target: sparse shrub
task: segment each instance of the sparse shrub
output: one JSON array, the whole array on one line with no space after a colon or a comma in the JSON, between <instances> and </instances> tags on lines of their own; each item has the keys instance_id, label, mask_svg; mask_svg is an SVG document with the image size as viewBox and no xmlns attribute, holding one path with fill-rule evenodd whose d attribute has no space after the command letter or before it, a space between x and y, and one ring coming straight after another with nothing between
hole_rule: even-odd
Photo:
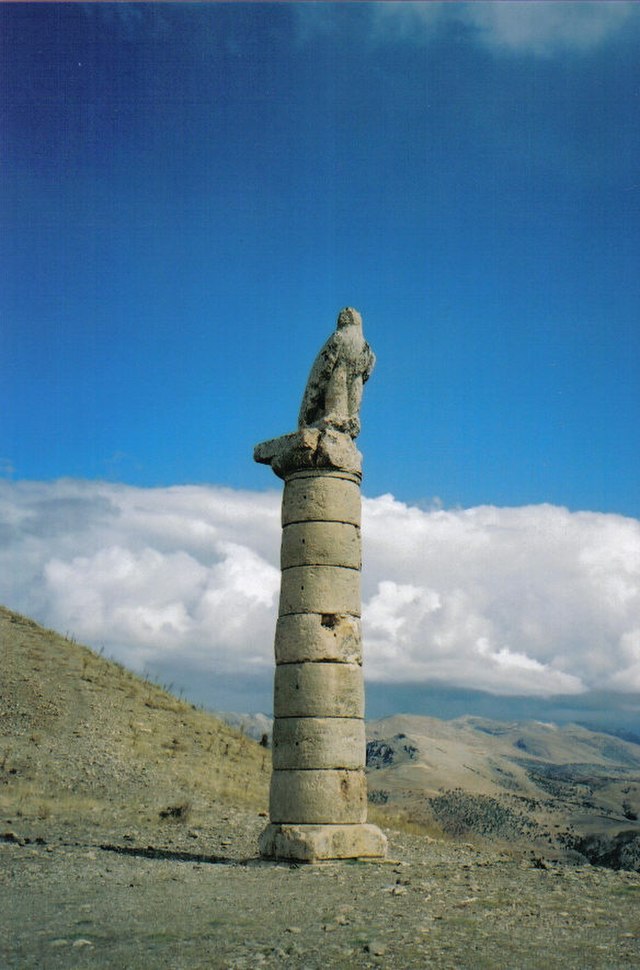
<instances>
[{"instance_id":1,"label":"sparse shrub","mask_svg":"<svg viewBox=\"0 0 640 970\"><path fill-rule=\"evenodd\" d=\"M469 833L485 836L510 839L521 835L535 827L535 823L528 817L509 808L490 796L478 794L474 795L457 788L427 800L435 817L445 832L455 837L463 836Z\"/></svg>"},{"instance_id":2,"label":"sparse shrub","mask_svg":"<svg viewBox=\"0 0 640 970\"><path fill-rule=\"evenodd\" d=\"M601 833L587 836L581 839L573 839L572 847L584 855L591 864L616 869L626 869L634 871L640 871L640 835L634 830L621 832L614 836Z\"/></svg>"},{"instance_id":3,"label":"sparse shrub","mask_svg":"<svg viewBox=\"0 0 640 970\"><path fill-rule=\"evenodd\" d=\"M169 806L158 813L161 819L169 819L177 821L186 822L191 815L192 805L190 801L184 801L184 802L171 806Z\"/></svg>"},{"instance_id":4,"label":"sparse shrub","mask_svg":"<svg viewBox=\"0 0 640 970\"><path fill-rule=\"evenodd\" d=\"M389 792L384 790L374 790L376 789L368 791L368 800L370 804L379 805L387 804L389 800Z\"/></svg>"}]
</instances>

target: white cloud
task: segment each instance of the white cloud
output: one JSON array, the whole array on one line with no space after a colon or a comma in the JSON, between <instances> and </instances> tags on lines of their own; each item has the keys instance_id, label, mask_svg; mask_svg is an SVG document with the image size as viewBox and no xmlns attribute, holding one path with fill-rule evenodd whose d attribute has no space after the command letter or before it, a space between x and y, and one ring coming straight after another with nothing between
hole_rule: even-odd
<instances>
[{"instance_id":1,"label":"white cloud","mask_svg":"<svg viewBox=\"0 0 640 970\"><path fill-rule=\"evenodd\" d=\"M385 496L363 500L363 606L367 678L385 683L441 684L518 695L576 694L593 689L640 691L640 522L634 519L547 506L426 511ZM279 492L258 493L196 486L151 489L67 480L51 483L0 482L0 601L82 641L101 647L136 670L159 663L179 681L185 667L241 680L250 672L270 673L279 581Z\"/></svg>"},{"instance_id":2,"label":"white cloud","mask_svg":"<svg viewBox=\"0 0 640 970\"><path fill-rule=\"evenodd\" d=\"M640 690L640 645L629 638L640 618L640 522L620 516L577 512L547 505L518 508L483 507L464 510L423 512L387 497L366 502L367 522L365 557L374 565L381 562L394 583L377 579L371 567L366 574L364 623L369 647L369 676L387 680L437 681L505 693L538 694L572 693L597 687Z\"/></svg>"},{"instance_id":3,"label":"white cloud","mask_svg":"<svg viewBox=\"0 0 640 970\"><path fill-rule=\"evenodd\" d=\"M477 32L478 41L490 47L516 52L528 52L543 56L566 50L585 51L596 47L618 34L623 26L637 13L635 2L594 2L559 0L552 2L505 0L505 2L475 3L459 4L461 19Z\"/></svg>"},{"instance_id":4,"label":"white cloud","mask_svg":"<svg viewBox=\"0 0 640 970\"><path fill-rule=\"evenodd\" d=\"M21 483L0 488L0 530L4 538L0 555L0 599L8 605L96 647L100 646L138 671L154 661L195 664L222 672L236 672L247 658L266 666L271 663L270 652L278 587L279 499L277 493L247 493L221 488L180 487L161 489L143 489L67 480L49 484Z\"/></svg>"},{"instance_id":5,"label":"white cloud","mask_svg":"<svg viewBox=\"0 0 640 970\"><path fill-rule=\"evenodd\" d=\"M637 23L638 7L634 0L609 1L557 0L546 2L539 0L500 0L493 2L474 0L471 2L383 2L371 6L370 30L378 42L402 39L417 42L430 42L448 32L494 51L546 56L572 51L582 52L594 49L621 34L622 30ZM315 11L300 10L299 16L306 25L307 34L321 29L323 10L311 4ZM328 9L324 20L332 13Z\"/></svg>"}]
</instances>

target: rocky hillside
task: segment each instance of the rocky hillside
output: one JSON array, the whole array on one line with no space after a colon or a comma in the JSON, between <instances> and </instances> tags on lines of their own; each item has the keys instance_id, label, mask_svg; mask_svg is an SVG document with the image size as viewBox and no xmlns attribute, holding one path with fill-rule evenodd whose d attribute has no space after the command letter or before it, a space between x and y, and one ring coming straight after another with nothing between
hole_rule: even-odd
<instances>
[{"instance_id":1,"label":"rocky hillside","mask_svg":"<svg viewBox=\"0 0 640 970\"><path fill-rule=\"evenodd\" d=\"M600 864L640 868L640 746L574 725L561 727L537 722L505 723L470 716L447 722L426 717L397 716L368 724L369 797L385 818L399 817L418 828L464 838L481 837L507 842L526 841L545 855L565 858L580 855Z\"/></svg>"},{"instance_id":2,"label":"rocky hillside","mask_svg":"<svg viewBox=\"0 0 640 970\"><path fill-rule=\"evenodd\" d=\"M236 730L99 655L0 606L0 651L2 658L0 685L0 814L6 818L61 819L129 828L163 819L188 821L193 828L206 824L212 812L220 812L230 805L257 812L266 810L270 765L269 753Z\"/></svg>"}]
</instances>

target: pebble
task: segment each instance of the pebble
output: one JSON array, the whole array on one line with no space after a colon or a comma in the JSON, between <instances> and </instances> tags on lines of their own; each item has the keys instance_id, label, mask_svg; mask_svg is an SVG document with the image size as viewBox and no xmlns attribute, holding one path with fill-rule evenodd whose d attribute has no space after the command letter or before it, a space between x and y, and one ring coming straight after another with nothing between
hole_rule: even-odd
<instances>
[{"instance_id":1,"label":"pebble","mask_svg":"<svg viewBox=\"0 0 640 970\"><path fill-rule=\"evenodd\" d=\"M14 844L23 845L24 843L22 839L13 831L7 831L3 833L2 837L5 842Z\"/></svg>"},{"instance_id":2,"label":"pebble","mask_svg":"<svg viewBox=\"0 0 640 970\"><path fill-rule=\"evenodd\" d=\"M363 951L380 957L386 953L386 948L383 944L376 942L368 942L364 944Z\"/></svg>"}]
</instances>

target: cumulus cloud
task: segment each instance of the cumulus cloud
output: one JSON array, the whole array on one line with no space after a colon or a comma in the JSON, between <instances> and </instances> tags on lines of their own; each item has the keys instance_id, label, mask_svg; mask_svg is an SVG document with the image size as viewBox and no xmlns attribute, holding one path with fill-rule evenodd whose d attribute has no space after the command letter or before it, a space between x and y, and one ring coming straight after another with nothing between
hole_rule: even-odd
<instances>
[{"instance_id":1,"label":"cumulus cloud","mask_svg":"<svg viewBox=\"0 0 640 970\"><path fill-rule=\"evenodd\" d=\"M619 516L569 510L547 505L518 508L419 509L387 496L363 500L363 607L367 678L382 683L436 684L486 690L497 694L551 696L600 689L640 692L640 521ZM111 654L137 670L162 666L179 684L181 668L234 678L270 673L279 584L280 494L194 486L153 489L67 480L51 483L0 482L0 602Z\"/></svg>"},{"instance_id":2,"label":"cumulus cloud","mask_svg":"<svg viewBox=\"0 0 640 970\"><path fill-rule=\"evenodd\" d=\"M0 598L5 603L93 646L101 647L138 671L156 662L208 666L220 673L238 671L244 661L269 667L279 572L276 561L279 541L279 498L277 493L247 493L221 488L180 487L161 489L140 489L109 484L62 481L50 484L22 483L0 489L0 531L2 537Z\"/></svg>"},{"instance_id":3,"label":"cumulus cloud","mask_svg":"<svg viewBox=\"0 0 640 970\"><path fill-rule=\"evenodd\" d=\"M377 43L404 40L426 44L449 34L460 40L478 44L497 53L511 53L546 57L571 51L584 52L597 48L632 27L637 30L639 10L634 0L609 1L557 0L546 2L539 0L472 0L472 2L385 2L366 5L364 15L359 12L352 24L362 37L363 26ZM311 36L344 28L344 22L337 22L335 8L324 9L322 4L300 4L297 10L302 40Z\"/></svg>"},{"instance_id":4,"label":"cumulus cloud","mask_svg":"<svg viewBox=\"0 0 640 970\"><path fill-rule=\"evenodd\" d=\"M533 694L575 693L601 686L640 691L638 640L632 637L640 616L640 524L637 520L599 513L575 512L547 505L518 508L482 507L464 510L427 512L399 503L389 496L367 502L366 556L382 564L391 580L377 580L370 570L366 577L368 604L365 616L371 675L381 679L435 680L502 693Z\"/></svg>"}]
</instances>

